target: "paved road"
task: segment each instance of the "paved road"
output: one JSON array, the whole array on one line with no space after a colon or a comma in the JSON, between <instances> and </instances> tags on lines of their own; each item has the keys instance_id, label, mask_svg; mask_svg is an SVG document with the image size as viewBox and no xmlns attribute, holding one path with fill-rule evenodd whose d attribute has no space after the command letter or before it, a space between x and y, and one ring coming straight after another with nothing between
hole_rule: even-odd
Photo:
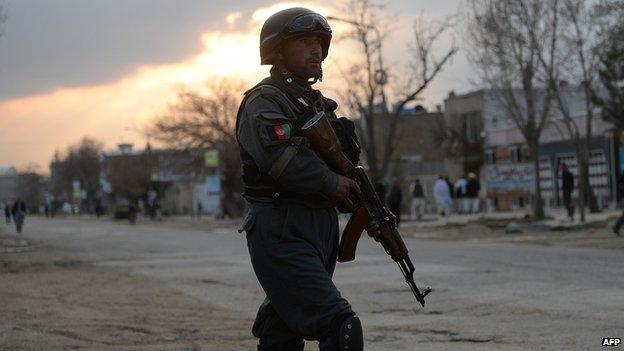
<instances>
[{"instance_id":1,"label":"paved road","mask_svg":"<svg viewBox=\"0 0 624 351\"><path fill-rule=\"evenodd\" d=\"M602 337L624 337L624 251L470 242L438 242L406 240L416 267L416 283L432 285L434 291L428 298L426 309L419 308L396 267L375 243L367 238L360 245L356 262L338 265L335 278L336 284L361 316L365 327L367 350L524 350L528 349L577 350L600 349ZM264 296L252 272L243 236L231 228L206 231L174 229L156 225L141 225L133 226L108 222L63 219L47 220L29 217L24 236L53 245L77 251L86 260L161 280L188 294L252 316Z\"/></svg>"}]
</instances>

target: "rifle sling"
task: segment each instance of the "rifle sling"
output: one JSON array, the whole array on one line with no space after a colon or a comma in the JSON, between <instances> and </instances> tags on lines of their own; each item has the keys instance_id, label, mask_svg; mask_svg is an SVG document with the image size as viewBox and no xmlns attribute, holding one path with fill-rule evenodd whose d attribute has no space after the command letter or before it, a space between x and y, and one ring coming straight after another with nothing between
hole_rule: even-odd
<instances>
[{"instance_id":1,"label":"rifle sling","mask_svg":"<svg viewBox=\"0 0 624 351\"><path fill-rule=\"evenodd\" d=\"M290 161L297 153L302 142L303 138L301 137L293 137L291 140L291 144L285 148L285 149L278 159L274 162L271 168L268 173L275 180L277 180L284 170Z\"/></svg>"}]
</instances>

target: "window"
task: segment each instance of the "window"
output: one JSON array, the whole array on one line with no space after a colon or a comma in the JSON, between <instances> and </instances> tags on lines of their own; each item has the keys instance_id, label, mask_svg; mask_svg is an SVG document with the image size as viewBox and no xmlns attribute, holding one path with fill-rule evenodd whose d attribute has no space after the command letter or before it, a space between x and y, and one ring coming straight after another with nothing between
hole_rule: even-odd
<instances>
[{"instance_id":1,"label":"window","mask_svg":"<svg viewBox=\"0 0 624 351\"><path fill-rule=\"evenodd\" d=\"M512 146L511 148L510 146L511 162L514 163L519 163L523 162L524 158L523 160L522 148L518 146Z\"/></svg>"},{"instance_id":2,"label":"window","mask_svg":"<svg viewBox=\"0 0 624 351\"><path fill-rule=\"evenodd\" d=\"M496 154L494 150L486 150L485 153L485 160L486 164L495 164L496 162Z\"/></svg>"},{"instance_id":3,"label":"window","mask_svg":"<svg viewBox=\"0 0 624 351\"><path fill-rule=\"evenodd\" d=\"M478 112L472 112L463 115L465 125L466 137L466 141L471 142L475 142L479 141L480 137L480 133L478 121Z\"/></svg>"}]
</instances>

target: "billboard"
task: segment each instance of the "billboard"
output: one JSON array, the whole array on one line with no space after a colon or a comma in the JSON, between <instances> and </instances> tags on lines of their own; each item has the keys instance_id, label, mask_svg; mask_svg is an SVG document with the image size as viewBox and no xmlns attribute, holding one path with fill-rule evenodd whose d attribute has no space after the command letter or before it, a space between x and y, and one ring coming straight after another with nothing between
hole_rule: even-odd
<instances>
[{"instance_id":1,"label":"billboard","mask_svg":"<svg viewBox=\"0 0 624 351\"><path fill-rule=\"evenodd\" d=\"M525 163L518 163L514 164L505 164L485 165L485 179L487 191L496 191L505 192L515 190L532 191L534 187L534 168L533 164Z\"/></svg>"}]
</instances>

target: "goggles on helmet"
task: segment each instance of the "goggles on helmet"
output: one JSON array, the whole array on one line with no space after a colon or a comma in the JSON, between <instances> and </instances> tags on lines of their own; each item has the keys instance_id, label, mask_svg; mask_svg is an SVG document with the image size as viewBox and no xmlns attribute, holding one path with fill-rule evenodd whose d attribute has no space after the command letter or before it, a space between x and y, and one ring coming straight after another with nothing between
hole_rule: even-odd
<instances>
[{"instance_id":1,"label":"goggles on helmet","mask_svg":"<svg viewBox=\"0 0 624 351\"><path fill-rule=\"evenodd\" d=\"M328 23L325 18L321 15L316 13L309 13L300 16L291 21L287 28L290 33L303 32L312 31L317 29L321 29L330 33L331 33L331 29Z\"/></svg>"}]
</instances>

